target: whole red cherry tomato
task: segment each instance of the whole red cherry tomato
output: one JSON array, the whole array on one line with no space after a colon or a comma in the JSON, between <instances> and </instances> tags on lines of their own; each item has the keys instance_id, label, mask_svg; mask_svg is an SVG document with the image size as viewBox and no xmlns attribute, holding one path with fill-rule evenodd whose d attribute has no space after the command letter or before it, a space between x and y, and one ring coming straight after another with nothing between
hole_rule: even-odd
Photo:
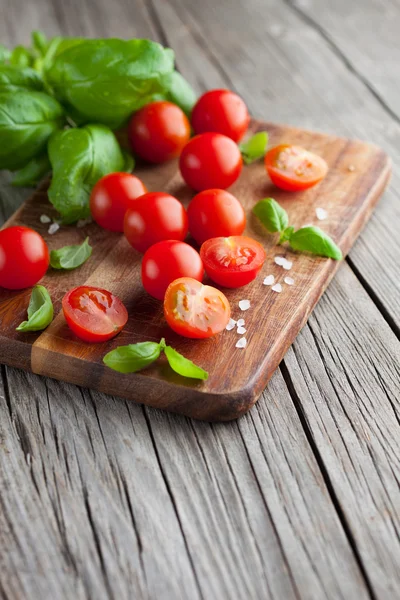
<instances>
[{"instance_id":1,"label":"whole red cherry tomato","mask_svg":"<svg viewBox=\"0 0 400 600\"><path fill-rule=\"evenodd\" d=\"M173 281L169 286L166 292L164 302L164 314L168 324L176 333L189 338L208 338L224 330L229 321L231 312L229 301L222 292L215 288L201 283L194 279L185 277Z\"/></svg>"},{"instance_id":2,"label":"whole red cherry tomato","mask_svg":"<svg viewBox=\"0 0 400 600\"><path fill-rule=\"evenodd\" d=\"M148 104L133 115L128 128L128 135L131 147L134 153L146 160L153 163L160 163L178 157L182 149L190 138L190 124L186 116L178 106L166 101L159 101Z\"/></svg>"},{"instance_id":3,"label":"whole red cherry tomato","mask_svg":"<svg viewBox=\"0 0 400 600\"><path fill-rule=\"evenodd\" d=\"M216 89L207 92L200 97L193 109L191 119L192 126L196 134L208 132L216 132L230 137L233 141L238 142L246 132L249 124L250 118L246 105L242 99L232 91L225 89Z\"/></svg>"},{"instance_id":4,"label":"whole red cherry tomato","mask_svg":"<svg viewBox=\"0 0 400 600\"><path fill-rule=\"evenodd\" d=\"M108 230L122 232L125 214L127 210L137 198L146 193L147 189L141 180L135 176L128 173L116 172L104 176L94 185L90 198L90 209L94 220L102 227Z\"/></svg>"},{"instance_id":5,"label":"whole red cherry tomato","mask_svg":"<svg viewBox=\"0 0 400 600\"><path fill-rule=\"evenodd\" d=\"M188 228L188 220L186 211L182 204L174 197L168 194L161 192L150 192L145 194L135 201L132 207L126 213L124 223L124 233L129 243L137 250L144 253L149 247L158 242L164 240L184 240L187 234Z\"/></svg>"},{"instance_id":6,"label":"whole red cherry tomato","mask_svg":"<svg viewBox=\"0 0 400 600\"><path fill-rule=\"evenodd\" d=\"M246 219L244 210L237 198L227 191L218 189L210 189L199 193L191 201L188 208L189 231L198 244L201 244L208 239L221 236L225 237L242 234L246 224Z\"/></svg>"},{"instance_id":7,"label":"whole red cherry tomato","mask_svg":"<svg viewBox=\"0 0 400 600\"><path fill-rule=\"evenodd\" d=\"M242 156L236 143L228 137L218 133L212 133L210 132L195 136L186 145L183 149L180 158L180 170L183 178L188 185L197 191L201 191L213 188L219 188L223 189L227 188L235 182L239 176L242 168Z\"/></svg>"},{"instance_id":8,"label":"whole red cherry tomato","mask_svg":"<svg viewBox=\"0 0 400 600\"><path fill-rule=\"evenodd\" d=\"M310 188L315 185L324 178L328 170L328 166L325 160L319 156L299 146L285 144L281 144L267 152L265 156L265 167L273 183L278 187L286 191L298 191Z\"/></svg>"},{"instance_id":9,"label":"whole red cherry tomato","mask_svg":"<svg viewBox=\"0 0 400 600\"><path fill-rule=\"evenodd\" d=\"M122 301L107 290L86 286L80 286L69 291L64 297L62 301L63 312L68 325L75 335L87 342L104 342L116 336L122 329L125 325L128 319L128 313Z\"/></svg>"},{"instance_id":10,"label":"whole red cherry tomato","mask_svg":"<svg viewBox=\"0 0 400 600\"><path fill-rule=\"evenodd\" d=\"M46 243L40 234L29 228L22 226L15 226L4 229L0 231L0 287L6 288L12 290L22 289L33 286L45 275L49 265L49 251Z\"/></svg>"},{"instance_id":11,"label":"whole red cherry tomato","mask_svg":"<svg viewBox=\"0 0 400 600\"><path fill-rule=\"evenodd\" d=\"M146 252L142 261L142 280L143 286L148 293L159 300L163 300L166 290L173 280L183 277L190 277L199 281L203 280L204 272L204 268L199 253L189 245L183 242L171 240L167 240L158 243L150 247Z\"/></svg>"}]
</instances>

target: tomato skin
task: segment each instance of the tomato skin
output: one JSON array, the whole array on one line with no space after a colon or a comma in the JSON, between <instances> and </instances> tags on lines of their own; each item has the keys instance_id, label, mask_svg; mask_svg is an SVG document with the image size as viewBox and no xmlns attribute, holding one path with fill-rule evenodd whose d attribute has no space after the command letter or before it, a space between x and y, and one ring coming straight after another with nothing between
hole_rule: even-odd
<instances>
[{"instance_id":1,"label":"tomato skin","mask_svg":"<svg viewBox=\"0 0 400 600\"><path fill-rule=\"evenodd\" d=\"M4 229L0 231L0 287L12 290L22 289L33 286L39 282L45 274L49 265L49 251L46 243L40 234L29 228L22 226L15 226Z\"/></svg>"},{"instance_id":2,"label":"tomato skin","mask_svg":"<svg viewBox=\"0 0 400 600\"><path fill-rule=\"evenodd\" d=\"M227 136L237 143L246 132L250 121L250 117L245 103L238 95L231 91L226 89L215 89L207 92L200 97L193 109L191 119L192 125L196 134L208 132L216 132Z\"/></svg>"},{"instance_id":3,"label":"tomato skin","mask_svg":"<svg viewBox=\"0 0 400 600\"><path fill-rule=\"evenodd\" d=\"M211 286L204 285L196 280L186 277L173 281L169 286L166 292L164 302L164 314L167 322L173 331L185 337L197 339L208 338L224 330L230 318L231 312L229 301L221 291Z\"/></svg>"},{"instance_id":4,"label":"tomato skin","mask_svg":"<svg viewBox=\"0 0 400 600\"><path fill-rule=\"evenodd\" d=\"M277 187L286 191L299 191L307 189L319 183L325 176L328 170L328 166L325 160L321 157L298 146L286 144L282 144L270 150L266 153L264 161L266 169L271 180Z\"/></svg>"},{"instance_id":5,"label":"tomato skin","mask_svg":"<svg viewBox=\"0 0 400 600\"><path fill-rule=\"evenodd\" d=\"M202 134L196 136L189 141L183 149L180 158L179 166L183 178L190 187L197 191L201 191L213 188L225 189L232 185L238 178L241 172L243 163L240 151L236 143L228 137L218 133L209 132Z\"/></svg>"},{"instance_id":6,"label":"tomato skin","mask_svg":"<svg viewBox=\"0 0 400 600\"><path fill-rule=\"evenodd\" d=\"M133 115L128 128L128 135L131 147L134 153L147 161L154 163L162 163L178 156L184 146L190 138L190 123L183 111L175 104L165 101L159 101L148 104Z\"/></svg>"},{"instance_id":7,"label":"tomato skin","mask_svg":"<svg viewBox=\"0 0 400 600\"><path fill-rule=\"evenodd\" d=\"M142 280L143 286L149 294L159 300L163 300L167 289L171 282L179 278L188 277L200 281L204 278L204 269L202 261L198 252L189 245L183 242L172 240L166 240L158 243L150 247L146 252L142 261Z\"/></svg>"},{"instance_id":8,"label":"tomato skin","mask_svg":"<svg viewBox=\"0 0 400 600\"><path fill-rule=\"evenodd\" d=\"M207 275L216 283L224 287L231 288L243 287L255 279L261 268L266 258L266 254L263 246L251 238L243 236L232 236L227 238L222 237L209 239L201 246L200 253Z\"/></svg>"},{"instance_id":9,"label":"tomato skin","mask_svg":"<svg viewBox=\"0 0 400 600\"><path fill-rule=\"evenodd\" d=\"M111 173L101 178L94 186L90 198L90 208L93 218L98 225L108 230L122 232L124 223L125 214L127 210L137 198L146 193L147 189L141 180L135 176L128 173L117 172Z\"/></svg>"},{"instance_id":10,"label":"tomato skin","mask_svg":"<svg viewBox=\"0 0 400 600\"><path fill-rule=\"evenodd\" d=\"M63 313L69 327L76 336L86 342L95 343L108 341L117 335L125 325L128 319L128 314L126 308L119 298L106 290L88 286L80 286L69 291L64 297L62 301Z\"/></svg>"},{"instance_id":11,"label":"tomato skin","mask_svg":"<svg viewBox=\"0 0 400 600\"><path fill-rule=\"evenodd\" d=\"M241 235L245 228L246 222L246 218L244 210L242 206L235 196L225 190L215 189L210 189L199 193L191 201L188 208L189 231L198 244L200 245L208 239L221 236L226 237L234 235Z\"/></svg>"}]
</instances>

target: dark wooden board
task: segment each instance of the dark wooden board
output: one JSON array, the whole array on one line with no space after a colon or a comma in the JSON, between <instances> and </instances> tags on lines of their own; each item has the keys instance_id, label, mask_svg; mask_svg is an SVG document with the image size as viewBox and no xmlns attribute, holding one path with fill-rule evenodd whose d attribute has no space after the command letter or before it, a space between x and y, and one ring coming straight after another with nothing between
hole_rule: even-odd
<instances>
[{"instance_id":1,"label":"dark wooden board","mask_svg":"<svg viewBox=\"0 0 400 600\"><path fill-rule=\"evenodd\" d=\"M105 232L93 224L82 229L64 227L53 237L39 221L41 213L53 215L44 186L7 222L7 226L22 223L42 232L51 249L78 242L88 234L94 247L93 257L82 268L69 273L49 272L43 280L53 299L57 316L49 328L41 334L20 334L14 329L25 317L30 291L0 293L0 362L66 381L124 397L196 418L210 420L228 420L240 416L253 405L336 271L340 263L331 260L296 254L283 247L275 246L276 237L266 234L250 213L254 203L262 197L273 196L288 210L291 223L298 227L311 222L320 226L332 236L346 255L364 225L387 183L390 173L390 161L385 153L373 145L293 128L254 121L252 131L265 129L270 133L271 145L283 142L298 143L323 156L330 166L329 174L321 184L306 192L294 195L279 191L270 184L261 162L246 167L231 191L243 202L248 218L247 232L265 245L268 255L263 270L255 282L244 288L225 291L232 305L232 317L245 319L248 345L245 350L234 348L239 335L234 330L205 341L195 342L178 337L168 330L163 319L161 303L153 300L142 289L140 281L140 255L132 250L122 235ZM71 334L60 311L60 302L66 290L85 283L106 288L119 296L128 308L130 316L127 326L117 338L106 344L90 345L81 342ZM122 375L108 369L102 363L103 355L116 346L150 339L157 340L164 336L173 346L210 372L208 382L195 382L178 377L163 361L136 375ZM187 204L192 195L181 179L175 162L159 168L144 168L137 171L151 190L165 189ZM284 286L280 295L262 284L263 277L272 273ZM275 255L284 255L294 262L290 273L273 263ZM315 207L324 207L329 217L320 223L316 218ZM242 313L237 305L240 299L250 299L252 308ZM289 287L282 282L286 274L294 278L296 284Z\"/></svg>"}]
</instances>

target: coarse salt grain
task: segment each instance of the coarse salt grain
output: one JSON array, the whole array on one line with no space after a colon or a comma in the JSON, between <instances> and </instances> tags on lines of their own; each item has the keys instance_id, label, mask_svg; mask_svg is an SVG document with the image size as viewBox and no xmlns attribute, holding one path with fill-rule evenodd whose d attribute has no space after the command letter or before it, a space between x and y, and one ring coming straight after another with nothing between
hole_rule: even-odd
<instances>
[{"instance_id":1,"label":"coarse salt grain","mask_svg":"<svg viewBox=\"0 0 400 600\"><path fill-rule=\"evenodd\" d=\"M285 260L285 262L282 266L284 270L290 270L292 267L293 263L291 261L287 260Z\"/></svg>"},{"instance_id":2,"label":"coarse salt grain","mask_svg":"<svg viewBox=\"0 0 400 600\"><path fill-rule=\"evenodd\" d=\"M328 214L328 213L324 208L318 207L315 210L316 215L318 220L324 220L327 218Z\"/></svg>"},{"instance_id":3,"label":"coarse salt grain","mask_svg":"<svg viewBox=\"0 0 400 600\"><path fill-rule=\"evenodd\" d=\"M247 341L245 337L243 337L239 339L236 344L236 348L245 348L247 344Z\"/></svg>"},{"instance_id":4,"label":"coarse salt grain","mask_svg":"<svg viewBox=\"0 0 400 600\"><path fill-rule=\"evenodd\" d=\"M247 310L249 309L251 305L250 300L244 299L246 300L243 300L239 301L239 308L243 311Z\"/></svg>"},{"instance_id":5,"label":"coarse salt grain","mask_svg":"<svg viewBox=\"0 0 400 600\"><path fill-rule=\"evenodd\" d=\"M235 320L231 318L228 323L226 327L226 330L230 331L230 330L234 329L235 325L236 325L236 321Z\"/></svg>"},{"instance_id":6,"label":"coarse salt grain","mask_svg":"<svg viewBox=\"0 0 400 600\"><path fill-rule=\"evenodd\" d=\"M294 279L288 276L287 275L284 279L284 282L288 285L294 285Z\"/></svg>"},{"instance_id":7,"label":"coarse salt grain","mask_svg":"<svg viewBox=\"0 0 400 600\"><path fill-rule=\"evenodd\" d=\"M272 275L268 275L263 281L263 285L269 286L274 284L275 281L275 277Z\"/></svg>"},{"instance_id":8,"label":"coarse salt grain","mask_svg":"<svg viewBox=\"0 0 400 600\"><path fill-rule=\"evenodd\" d=\"M57 223L55 222L51 224L48 230L48 232L50 235L54 235L60 228L60 225Z\"/></svg>"},{"instance_id":9,"label":"coarse salt grain","mask_svg":"<svg viewBox=\"0 0 400 600\"><path fill-rule=\"evenodd\" d=\"M286 260L284 257L280 256L276 256L274 259L274 261L277 265L282 266Z\"/></svg>"},{"instance_id":10,"label":"coarse salt grain","mask_svg":"<svg viewBox=\"0 0 400 600\"><path fill-rule=\"evenodd\" d=\"M245 324L245 320L242 318L238 320L237 323L237 327L243 327Z\"/></svg>"},{"instance_id":11,"label":"coarse salt grain","mask_svg":"<svg viewBox=\"0 0 400 600\"><path fill-rule=\"evenodd\" d=\"M240 327L237 328L237 332L239 335L243 335L247 331L245 327L240 326Z\"/></svg>"},{"instance_id":12,"label":"coarse salt grain","mask_svg":"<svg viewBox=\"0 0 400 600\"><path fill-rule=\"evenodd\" d=\"M42 224L46 224L51 222L51 218L45 214L42 214L40 217L40 221Z\"/></svg>"},{"instance_id":13,"label":"coarse salt grain","mask_svg":"<svg viewBox=\"0 0 400 600\"><path fill-rule=\"evenodd\" d=\"M278 283L273 286L272 287L271 289L275 292L280 293L282 291L282 287L280 283Z\"/></svg>"}]
</instances>

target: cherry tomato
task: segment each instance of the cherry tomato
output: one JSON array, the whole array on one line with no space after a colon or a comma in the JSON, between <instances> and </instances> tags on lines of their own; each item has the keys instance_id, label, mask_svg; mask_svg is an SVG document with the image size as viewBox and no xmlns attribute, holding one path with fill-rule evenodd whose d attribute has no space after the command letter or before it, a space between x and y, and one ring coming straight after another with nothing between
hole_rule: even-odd
<instances>
[{"instance_id":1,"label":"cherry tomato","mask_svg":"<svg viewBox=\"0 0 400 600\"><path fill-rule=\"evenodd\" d=\"M183 242L171 240L167 240L158 243L150 247L146 252L143 258L142 265L142 280L143 286L148 293L159 300L163 300L166 291L171 282L182 277L189 277L201 281L204 275L204 269L199 253L189 245Z\"/></svg>"},{"instance_id":2,"label":"cherry tomato","mask_svg":"<svg viewBox=\"0 0 400 600\"><path fill-rule=\"evenodd\" d=\"M324 159L314 153L310 152L299 146L285 144L281 144L267 152L265 156L265 163L266 169L273 183L278 187L286 191L298 191L307 189L315 185L324 178L328 170L328 166Z\"/></svg>"},{"instance_id":3,"label":"cherry tomato","mask_svg":"<svg viewBox=\"0 0 400 600\"><path fill-rule=\"evenodd\" d=\"M242 99L236 94L226 89L216 89L207 92L200 97L193 109L191 119L192 125L196 134L208 132L216 132L230 137L233 141L238 142L246 132L249 124L250 118L246 105Z\"/></svg>"},{"instance_id":4,"label":"cherry tomato","mask_svg":"<svg viewBox=\"0 0 400 600\"><path fill-rule=\"evenodd\" d=\"M228 137L218 133L213 133L209 132L196 136L189 141L183 149L180 158L180 170L183 178L188 185L197 191L201 191L213 188L219 188L223 189L227 188L235 182L239 176L242 168L242 156L236 143Z\"/></svg>"},{"instance_id":5,"label":"cherry tomato","mask_svg":"<svg viewBox=\"0 0 400 600\"><path fill-rule=\"evenodd\" d=\"M244 230L246 222L245 214L242 206L235 196L225 190L215 189L202 191L194 197L190 203L188 209L189 231L198 244L201 244L208 239L215 237L224 236L241 235Z\"/></svg>"},{"instance_id":6,"label":"cherry tomato","mask_svg":"<svg viewBox=\"0 0 400 600\"><path fill-rule=\"evenodd\" d=\"M235 288L243 286L254 280L261 268L265 260L266 255L263 247L256 240L242 236L234 236L230 237L220 237L209 239L201 246L200 255L203 261L204 267L207 274L213 281L222 286L230 288Z\"/></svg>"},{"instance_id":7,"label":"cherry tomato","mask_svg":"<svg viewBox=\"0 0 400 600\"><path fill-rule=\"evenodd\" d=\"M4 229L0 231L0 287L12 290L22 289L33 286L45 275L49 265L49 251L46 243L39 233L29 228L22 226L15 226Z\"/></svg>"},{"instance_id":8,"label":"cherry tomato","mask_svg":"<svg viewBox=\"0 0 400 600\"><path fill-rule=\"evenodd\" d=\"M87 342L104 342L116 336L122 329L125 325L128 319L128 314L126 308L119 298L106 290L87 286L80 286L69 291L64 297L62 301L63 312L68 325L75 335Z\"/></svg>"},{"instance_id":9,"label":"cherry tomato","mask_svg":"<svg viewBox=\"0 0 400 600\"><path fill-rule=\"evenodd\" d=\"M208 338L224 330L230 318L231 312L229 302L223 293L215 288L201 283L194 279L183 277L172 282L166 292L164 302L164 314L168 324L176 333L189 338Z\"/></svg>"},{"instance_id":10,"label":"cherry tomato","mask_svg":"<svg viewBox=\"0 0 400 600\"><path fill-rule=\"evenodd\" d=\"M182 204L174 197L168 194L161 192L150 192L140 197L126 213L124 223L124 233L129 243L137 250L144 253L149 247L158 242L164 240L184 240L187 234L188 228L188 220L186 211Z\"/></svg>"},{"instance_id":11,"label":"cherry tomato","mask_svg":"<svg viewBox=\"0 0 400 600\"><path fill-rule=\"evenodd\" d=\"M124 217L127 210L137 198L146 193L147 189L141 180L135 176L128 173L117 172L108 174L100 179L93 188L90 198L90 209L94 220L102 227L108 230L122 232L123 230Z\"/></svg>"},{"instance_id":12,"label":"cherry tomato","mask_svg":"<svg viewBox=\"0 0 400 600\"><path fill-rule=\"evenodd\" d=\"M153 163L160 163L177 157L190 138L190 124L186 116L180 108L171 102L159 101L148 104L133 115L128 128L128 135L131 147L134 153L146 160Z\"/></svg>"}]
</instances>

